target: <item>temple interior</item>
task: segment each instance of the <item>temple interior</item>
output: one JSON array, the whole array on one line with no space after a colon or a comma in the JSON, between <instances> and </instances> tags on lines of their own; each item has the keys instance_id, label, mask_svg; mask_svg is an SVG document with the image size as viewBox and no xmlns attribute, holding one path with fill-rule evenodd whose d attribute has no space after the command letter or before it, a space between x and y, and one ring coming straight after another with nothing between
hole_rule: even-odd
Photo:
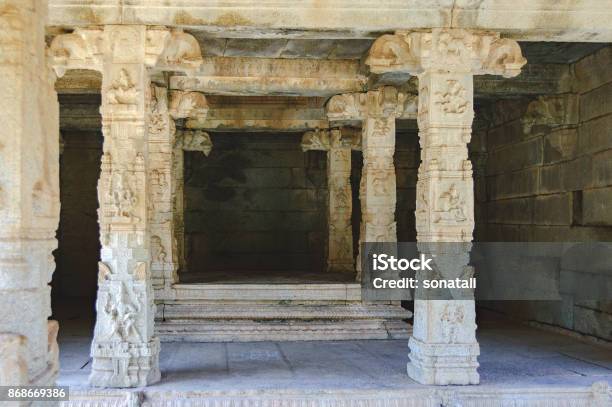
<instances>
[{"instance_id":1,"label":"temple interior","mask_svg":"<svg viewBox=\"0 0 612 407\"><path fill-rule=\"evenodd\" d=\"M610 1L474 1L332 0L328 1L0 0L0 86L8 93L0 107L0 360L0 393L9 386L69 386L71 394L60 407L607 407L612 399L612 39ZM422 280L474 281L475 286L442 288L424 286L388 292L375 285L370 260L388 249L391 254L429 257L434 269L411 270Z\"/></svg>"}]
</instances>

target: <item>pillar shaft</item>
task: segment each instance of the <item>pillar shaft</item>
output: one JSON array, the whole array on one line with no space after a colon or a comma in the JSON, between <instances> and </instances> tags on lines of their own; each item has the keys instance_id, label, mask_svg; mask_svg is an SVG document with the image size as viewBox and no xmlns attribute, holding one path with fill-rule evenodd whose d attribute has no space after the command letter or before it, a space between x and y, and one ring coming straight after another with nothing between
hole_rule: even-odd
<instances>
[{"instance_id":1,"label":"pillar shaft","mask_svg":"<svg viewBox=\"0 0 612 407\"><path fill-rule=\"evenodd\" d=\"M31 384L50 385L55 381L58 371L55 336L57 324L46 320L51 315L49 285L55 266L51 252L58 246L55 235L59 220L59 110L54 85L55 77L47 67L45 49L45 24L47 9L47 1L19 0L4 1L0 18L0 85L4 93L0 109L0 229L0 337L1 358L5 358L10 352L5 350L11 347L23 349L21 359L27 372L10 371L11 361L0 360L0 384Z\"/></svg>"},{"instance_id":2,"label":"pillar shaft","mask_svg":"<svg viewBox=\"0 0 612 407\"><path fill-rule=\"evenodd\" d=\"M365 62L373 73L403 72L417 75L419 79L418 118L421 151L421 163L417 183L416 226L420 251L435 257L435 275L428 278L469 278L474 271L468 266L474 221L474 198L471 163L468 158L467 144L470 140L473 115L473 74L495 74L510 77L518 75L525 62L517 43L493 33L460 29L435 29L429 31L409 32L399 31L392 35L384 35L375 41ZM477 371L479 350L475 335L476 326L473 293L442 292L419 289L416 293L414 327L409 346L411 350L408 375L423 384L476 384L480 380Z\"/></svg>"},{"instance_id":3,"label":"pillar shaft","mask_svg":"<svg viewBox=\"0 0 612 407\"><path fill-rule=\"evenodd\" d=\"M355 147L353 138L343 137L340 128L330 130L322 130L310 131L304 134L301 145L303 151L314 150L327 151L328 210L327 270L333 272L352 272L356 269L353 255L353 243L351 218L352 214L352 191L350 182L351 168L351 150Z\"/></svg>"},{"instance_id":4,"label":"pillar shaft","mask_svg":"<svg viewBox=\"0 0 612 407\"><path fill-rule=\"evenodd\" d=\"M145 27L105 26L105 32L110 50L104 57L102 93L102 116L104 140L101 177L98 186L100 231L102 248L98 283L97 318L91 350L93 361L90 383L95 386L114 387L144 386L160 379L158 363L159 341L153 334L154 307L151 280L151 222L147 212L152 204L150 191L148 126L153 123L150 116L150 81L144 62Z\"/></svg>"},{"instance_id":5,"label":"pillar shaft","mask_svg":"<svg viewBox=\"0 0 612 407\"><path fill-rule=\"evenodd\" d=\"M168 109L168 95L166 87L153 86L149 117L148 134L149 164L150 194L149 216L151 231L150 245L151 255L151 270L152 284L155 289L169 289L173 283L177 282L177 272L179 264L174 228L176 227L175 210L175 194L177 190L177 181L174 171L175 153L174 149L175 139L175 126Z\"/></svg>"},{"instance_id":6,"label":"pillar shaft","mask_svg":"<svg viewBox=\"0 0 612 407\"><path fill-rule=\"evenodd\" d=\"M362 129L362 142L363 164L360 187L361 215L359 259L357 263L358 274L357 281L361 281L361 255L362 245L367 242L397 242L397 234L395 217L396 201L396 178L394 162L395 144L395 122L398 103L398 93L393 87L387 87L374 91L369 91L366 95L366 101Z\"/></svg>"},{"instance_id":7,"label":"pillar shaft","mask_svg":"<svg viewBox=\"0 0 612 407\"><path fill-rule=\"evenodd\" d=\"M328 271L349 272L354 272L353 244L351 219L352 213L352 194L350 181L351 169L351 141L343 140L340 129L334 129L329 132L330 138L329 148L327 152L328 205L328 246L327 267Z\"/></svg>"},{"instance_id":8,"label":"pillar shaft","mask_svg":"<svg viewBox=\"0 0 612 407\"><path fill-rule=\"evenodd\" d=\"M419 133L421 148L421 164L418 175L416 213L417 239L420 251L435 257L436 271L440 278L464 278L468 268L470 243L474 226L473 203L474 197L471 164L468 158L467 144L470 139L473 115L472 100L473 90L471 73L448 73L426 72L419 75ZM415 314L413 334L409 342L411 352L408 373L413 379L425 384L477 384L479 380L477 359L479 348L475 335L476 328L474 300L457 299L434 292L417 290L415 302Z\"/></svg>"}]
</instances>

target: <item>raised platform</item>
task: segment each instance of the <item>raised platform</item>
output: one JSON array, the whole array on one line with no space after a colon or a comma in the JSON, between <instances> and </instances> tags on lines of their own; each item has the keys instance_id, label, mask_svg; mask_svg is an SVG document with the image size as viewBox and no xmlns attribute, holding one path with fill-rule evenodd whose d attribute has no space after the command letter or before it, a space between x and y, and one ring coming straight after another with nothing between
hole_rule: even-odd
<instances>
[{"instance_id":1,"label":"raised platform","mask_svg":"<svg viewBox=\"0 0 612 407\"><path fill-rule=\"evenodd\" d=\"M362 304L360 285L353 283L328 283L321 284L175 284L173 299L158 300L155 329L160 339L167 342L181 341L188 342L221 342L323 340L388 339L407 339L410 335L410 325L405 321L411 317L411 312L396 304Z\"/></svg>"}]
</instances>

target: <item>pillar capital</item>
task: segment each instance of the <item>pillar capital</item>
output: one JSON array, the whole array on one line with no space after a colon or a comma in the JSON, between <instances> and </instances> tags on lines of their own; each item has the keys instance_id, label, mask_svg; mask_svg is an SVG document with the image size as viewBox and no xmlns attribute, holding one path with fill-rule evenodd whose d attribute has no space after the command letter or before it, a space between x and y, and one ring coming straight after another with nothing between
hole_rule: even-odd
<instances>
[{"instance_id":1,"label":"pillar capital","mask_svg":"<svg viewBox=\"0 0 612 407\"><path fill-rule=\"evenodd\" d=\"M354 150L361 150L361 132L351 128L335 128L333 129L316 129L304 133L301 143L301 147L304 152L312 150L329 151L330 149L347 148Z\"/></svg>"},{"instance_id":2,"label":"pillar capital","mask_svg":"<svg viewBox=\"0 0 612 407\"><path fill-rule=\"evenodd\" d=\"M382 116L386 115L398 118L412 118L416 117L417 103L418 99L416 95L400 92L395 88L390 86L386 86L381 88L362 93L350 93L333 96L328 102L326 108L327 117L331 121L350 121L363 120L367 115L374 116Z\"/></svg>"},{"instance_id":3,"label":"pillar capital","mask_svg":"<svg viewBox=\"0 0 612 407\"><path fill-rule=\"evenodd\" d=\"M142 25L108 25L101 28L76 28L73 33L59 35L53 39L48 52L51 65L60 78L69 69L92 69L102 72L106 63L144 63L148 69L180 71L185 72L192 72L199 68L202 63L202 57L199 45L195 38L179 29L171 29L163 27L149 27ZM141 44L142 47L135 48L134 44Z\"/></svg>"},{"instance_id":4,"label":"pillar capital","mask_svg":"<svg viewBox=\"0 0 612 407\"><path fill-rule=\"evenodd\" d=\"M511 77L517 76L526 60L522 55L519 44L513 40L500 37L499 33L463 29L435 28L427 31L398 31L394 34L383 35L375 41L370 50L365 62L370 68L370 72L378 74L392 72L397 73L401 72L417 75L427 71L470 73L474 75L490 74Z\"/></svg>"}]
</instances>

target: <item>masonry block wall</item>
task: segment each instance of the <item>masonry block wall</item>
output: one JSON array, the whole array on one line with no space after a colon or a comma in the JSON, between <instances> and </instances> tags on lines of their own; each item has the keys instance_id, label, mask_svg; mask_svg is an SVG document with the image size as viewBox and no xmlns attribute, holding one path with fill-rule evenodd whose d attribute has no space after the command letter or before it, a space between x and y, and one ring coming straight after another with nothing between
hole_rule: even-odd
<instances>
[{"instance_id":1,"label":"masonry block wall","mask_svg":"<svg viewBox=\"0 0 612 407\"><path fill-rule=\"evenodd\" d=\"M612 212L609 205L612 200L612 72L609 68L612 63L612 47L606 47L570 66L571 93L527 99L500 100L492 103L483 103L479 112L471 148L476 180L476 239L480 241L564 242L599 241L612 241ZM612 302L580 300L564 295L561 302L527 302L488 304L499 310L527 319L565 328L601 338L612 339ZM578 285L584 276L563 268L561 259L546 266L532 269L531 273L540 273L542 278L554 278L561 287L570 277ZM594 269L585 272L605 274L608 278L608 284L612 284L612 253L600 270Z\"/></svg>"},{"instance_id":2,"label":"masonry block wall","mask_svg":"<svg viewBox=\"0 0 612 407\"><path fill-rule=\"evenodd\" d=\"M197 277L194 273L203 273L207 271L258 270L262 272L279 270L324 271L327 228L327 208L326 152L312 151L302 152L300 148L300 134L217 133L212 135L213 149L208 158L197 152L187 152L185 158L185 223L188 266L182 273L184 282ZM416 175L419 162L418 138L415 132L398 132L396 157L398 195L397 218L399 239L406 241L415 241L414 214ZM360 219L358 194L361 166L361 152L354 152L351 181L353 190L353 225L355 248L357 243Z\"/></svg>"},{"instance_id":3,"label":"masonry block wall","mask_svg":"<svg viewBox=\"0 0 612 407\"><path fill-rule=\"evenodd\" d=\"M326 154L318 151L301 152L301 134L227 134L212 134L213 149L208 157L196 152L185 152L185 224L187 267L183 275L211 271L295 270L308 271L323 270L326 229Z\"/></svg>"}]
</instances>

